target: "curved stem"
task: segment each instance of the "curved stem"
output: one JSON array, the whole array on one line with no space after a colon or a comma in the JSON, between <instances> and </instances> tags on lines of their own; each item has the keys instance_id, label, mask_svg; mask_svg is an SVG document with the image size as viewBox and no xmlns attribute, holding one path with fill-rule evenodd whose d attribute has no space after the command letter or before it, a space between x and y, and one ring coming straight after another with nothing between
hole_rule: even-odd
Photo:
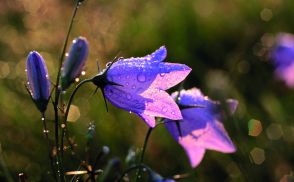
<instances>
[{"instance_id":1,"label":"curved stem","mask_svg":"<svg viewBox=\"0 0 294 182\"><path fill-rule=\"evenodd\" d=\"M75 95L80 87L84 84L88 82L92 81L92 79L88 79L81 81L76 87L72 93L69 99L68 106L67 104L66 110L64 116L63 125L61 129L62 130L61 133L62 133L61 138L61 148L62 148L61 152L61 156L63 156L64 150L63 151L64 143L64 138L66 133L67 125L67 120L71 104Z\"/></svg>"},{"instance_id":2,"label":"curved stem","mask_svg":"<svg viewBox=\"0 0 294 182\"><path fill-rule=\"evenodd\" d=\"M55 91L54 114L55 116L55 136L56 154L57 173L58 178L60 181L64 181L63 166L59 166L62 165L60 163L61 159L59 157L59 134L58 130L59 124L58 126L59 121L58 112L59 99L60 93L61 91L59 87L60 75L61 68L64 57L65 52L67 45L70 33L71 32L75 16L76 16L77 11L80 4L80 0L77 0L76 3L70 22L67 34L66 33L66 38L65 38L63 47L62 52L60 56L58 69L58 73L56 79L56 84L57 88ZM64 148L60 149L63 150L63 149Z\"/></svg>"},{"instance_id":3,"label":"curved stem","mask_svg":"<svg viewBox=\"0 0 294 182\"><path fill-rule=\"evenodd\" d=\"M47 140L48 150L49 153L48 153L50 161L51 168L53 175L55 179L57 178L54 167L54 162L51 154L52 150L52 148L50 144L49 135L48 137L49 129L48 131L45 117L45 113L43 113L45 112L41 113L41 117L43 117L41 119L43 123L43 132L46 139Z\"/></svg>"},{"instance_id":4,"label":"curved stem","mask_svg":"<svg viewBox=\"0 0 294 182\"><path fill-rule=\"evenodd\" d=\"M151 133L153 129L154 128L150 127L149 128L145 137L144 144L143 143L143 148L140 159L139 164L140 166L143 162L144 156L148 141ZM140 177L141 173L141 170L140 167L136 176L136 181L138 181Z\"/></svg>"}]
</instances>

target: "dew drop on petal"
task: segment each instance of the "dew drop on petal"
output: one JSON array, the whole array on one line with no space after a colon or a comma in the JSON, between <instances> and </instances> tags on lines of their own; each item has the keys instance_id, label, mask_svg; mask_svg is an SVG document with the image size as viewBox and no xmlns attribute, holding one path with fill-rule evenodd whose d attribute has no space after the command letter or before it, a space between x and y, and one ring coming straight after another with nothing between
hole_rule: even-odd
<instances>
[{"instance_id":1,"label":"dew drop on petal","mask_svg":"<svg viewBox=\"0 0 294 182\"><path fill-rule=\"evenodd\" d=\"M163 109L162 107L162 112L165 112L163 113L167 112L167 108L165 106Z\"/></svg>"},{"instance_id":2,"label":"dew drop on petal","mask_svg":"<svg viewBox=\"0 0 294 182\"><path fill-rule=\"evenodd\" d=\"M164 77L165 73L160 73L160 76L163 77Z\"/></svg>"},{"instance_id":3,"label":"dew drop on petal","mask_svg":"<svg viewBox=\"0 0 294 182\"><path fill-rule=\"evenodd\" d=\"M146 76L143 74L138 74L137 76L137 80L140 82L145 82L146 80Z\"/></svg>"},{"instance_id":4,"label":"dew drop on petal","mask_svg":"<svg viewBox=\"0 0 294 182\"><path fill-rule=\"evenodd\" d=\"M132 97L130 94L127 94L127 98L129 101Z\"/></svg>"},{"instance_id":5,"label":"dew drop on petal","mask_svg":"<svg viewBox=\"0 0 294 182\"><path fill-rule=\"evenodd\" d=\"M173 115L175 115L175 112L173 111L170 113Z\"/></svg>"},{"instance_id":6,"label":"dew drop on petal","mask_svg":"<svg viewBox=\"0 0 294 182\"><path fill-rule=\"evenodd\" d=\"M65 53L65 56L68 57L69 55L69 53Z\"/></svg>"},{"instance_id":7,"label":"dew drop on petal","mask_svg":"<svg viewBox=\"0 0 294 182\"><path fill-rule=\"evenodd\" d=\"M132 114L132 111L129 111L130 114Z\"/></svg>"},{"instance_id":8,"label":"dew drop on petal","mask_svg":"<svg viewBox=\"0 0 294 182\"><path fill-rule=\"evenodd\" d=\"M75 82L79 82L79 78L75 78Z\"/></svg>"},{"instance_id":9,"label":"dew drop on petal","mask_svg":"<svg viewBox=\"0 0 294 182\"><path fill-rule=\"evenodd\" d=\"M86 73L85 71L82 71L81 74L82 75L84 76Z\"/></svg>"},{"instance_id":10,"label":"dew drop on petal","mask_svg":"<svg viewBox=\"0 0 294 182\"><path fill-rule=\"evenodd\" d=\"M27 69L25 69L25 72L27 72Z\"/></svg>"},{"instance_id":11,"label":"dew drop on petal","mask_svg":"<svg viewBox=\"0 0 294 182\"><path fill-rule=\"evenodd\" d=\"M137 87L134 85L133 84L132 89L135 89Z\"/></svg>"}]
</instances>

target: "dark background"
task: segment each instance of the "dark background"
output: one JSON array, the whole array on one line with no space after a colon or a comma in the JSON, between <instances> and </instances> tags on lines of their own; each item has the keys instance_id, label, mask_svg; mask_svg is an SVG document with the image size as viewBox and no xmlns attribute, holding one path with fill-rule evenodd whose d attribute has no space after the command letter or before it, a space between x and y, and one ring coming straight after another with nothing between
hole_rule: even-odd
<instances>
[{"instance_id":1,"label":"dark background","mask_svg":"<svg viewBox=\"0 0 294 182\"><path fill-rule=\"evenodd\" d=\"M145 163L167 178L176 174L191 173L190 177L182 181L278 181L287 175L293 174L294 160L293 148L294 142L294 96L293 89L287 88L283 82L275 78L273 66L268 57L268 48L273 46L275 35L280 32L294 32L294 2L290 0L220 0L152 0L148 1L132 0L86 0L79 9L70 40L81 35L88 39L90 46L89 57L85 67L86 75L79 79L91 77L97 73L96 60L102 67L117 55L127 57L147 55L164 44L168 50L167 61L188 64L193 70L184 83L186 89L197 87L214 100L222 100L226 98L234 98L239 100L239 107L234 116L223 122L238 149L236 153L231 155L208 151L200 165L194 169L190 167L188 159L183 150L171 137L164 127L158 127L152 134L146 153ZM57 69L58 60L73 8L73 1L49 0L1 0L0 5L0 140L2 148L2 156L6 164L6 168L15 180L19 172L25 172L31 181L46 180L46 172L49 168L46 142L43 136L40 115L28 95L23 85L26 81L25 70L26 55L32 50L38 50L45 59L48 67L50 78L54 83ZM123 160L131 146L137 148L142 146L147 127L137 116L109 105L109 113L105 108L101 93L91 96L96 87L89 84L80 91L74 102L75 110L71 115L70 131L77 141L79 154L83 156L88 122L95 122L97 128L93 150L99 150L104 144L110 147L110 153L104 160L117 156ZM78 163L68 158L67 163L72 163L67 167L73 171ZM53 110L50 105L46 114L49 121L53 119ZM5 179L5 173L1 166L0 171L0 180Z\"/></svg>"}]
</instances>

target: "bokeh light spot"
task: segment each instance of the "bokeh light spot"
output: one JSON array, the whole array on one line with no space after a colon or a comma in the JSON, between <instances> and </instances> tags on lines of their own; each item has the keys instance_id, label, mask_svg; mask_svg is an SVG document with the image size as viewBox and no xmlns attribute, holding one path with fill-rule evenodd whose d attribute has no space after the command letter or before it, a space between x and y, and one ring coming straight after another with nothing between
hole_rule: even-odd
<instances>
[{"instance_id":1,"label":"bokeh light spot","mask_svg":"<svg viewBox=\"0 0 294 182\"><path fill-rule=\"evenodd\" d=\"M232 178L236 178L240 176L241 173L239 168L235 162L232 162L228 164L226 168L226 170L228 173Z\"/></svg>"},{"instance_id":2,"label":"bokeh light spot","mask_svg":"<svg viewBox=\"0 0 294 182\"><path fill-rule=\"evenodd\" d=\"M266 130L267 137L271 140L277 140L281 138L283 134L282 128L281 125L277 124L271 124Z\"/></svg>"},{"instance_id":3,"label":"bokeh light spot","mask_svg":"<svg viewBox=\"0 0 294 182\"><path fill-rule=\"evenodd\" d=\"M68 119L66 119L70 122L74 122L79 119L80 115L80 111L78 107L74 105L71 105L68 116Z\"/></svg>"},{"instance_id":4,"label":"bokeh light spot","mask_svg":"<svg viewBox=\"0 0 294 182\"><path fill-rule=\"evenodd\" d=\"M258 120L254 119L250 119L252 120L249 120L248 125L248 135L251 136L257 137L262 131L263 130L262 123Z\"/></svg>"},{"instance_id":5,"label":"bokeh light spot","mask_svg":"<svg viewBox=\"0 0 294 182\"><path fill-rule=\"evenodd\" d=\"M273 16L272 10L267 8L264 8L260 13L260 17L262 20L267 22L271 20Z\"/></svg>"},{"instance_id":6,"label":"bokeh light spot","mask_svg":"<svg viewBox=\"0 0 294 182\"><path fill-rule=\"evenodd\" d=\"M265 160L265 153L263 149L255 147L256 148L253 148L250 152L251 159L252 159L254 163L258 165L262 164Z\"/></svg>"},{"instance_id":7,"label":"bokeh light spot","mask_svg":"<svg viewBox=\"0 0 294 182\"><path fill-rule=\"evenodd\" d=\"M284 139L285 140L289 142L294 142L294 127L292 126L286 126L283 131L283 135Z\"/></svg>"}]
</instances>

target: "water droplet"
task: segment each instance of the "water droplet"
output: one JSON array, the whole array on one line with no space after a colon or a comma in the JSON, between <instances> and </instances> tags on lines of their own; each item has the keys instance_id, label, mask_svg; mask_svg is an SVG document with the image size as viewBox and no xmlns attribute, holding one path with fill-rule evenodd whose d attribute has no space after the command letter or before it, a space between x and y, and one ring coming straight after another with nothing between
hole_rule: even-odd
<instances>
[{"instance_id":1,"label":"water droplet","mask_svg":"<svg viewBox=\"0 0 294 182\"><path fill-rule=\"evenodd\" d=\"M167 112L167 108L163 107L165 108L162 108L162 112L165 112L163 113Z\"/></svg>"},{"instance_id":2,"label":"water droplet","mask_svg":"<svg viewBox=\"0 0 294 182\"><path fill-rule=\"evenodd\" d=\"M43 121L46 119L43 117L40 119Z\"/></svg>"},{"instance_id":3,"label":"water droplet","mask_svg":"<svg viewBox=\"0 0 294 182\"><path fill-rule=\"evenodd\" d=\"M145 82L146 80L146 76L143 74L138 74L137 76L137 80L140 82Z\"/></svg>"},{"instance_id":4,"label":"water droplet","mask_svg":"<svg viewBox=\"0 0 294 182\"><path fill-rule=\"evenodd\" d=\"M68 57L69 53L65 53L65 56Z\"/></svg>"},{"instance_id":5,"label":"water droplet","mask_svg":"<svg viewBox=\"0 0 294 182\"><path fill-rule=\"evenodd\" d=\"M27 69L25 69L25 72L27 72Z\"/></svg>"},{"instance_id":6,"label":"water droplet","mask_svg":"<svg viewBox=\"0 0 294 182\"><path fill-rule=\"evenodd\" d=\"M129 101L132 97L130 94L127 94L127 98Z\"/></svg>"},{"instance_id":7,"label":"water droplet","mask_svg":"<svg viewBox=\"0 0 294 182\"><path fill-rule=\"evenodd\" d=\"M170 113L173 115L175 115L175 112L173 111Z\"/></svg>"},{"instance_id":8,"label":"water droplet","mask_svg":"<svg viewBox=\"0 0 294 182\"><path fill-rule=\"evenodd\" d=\"M160 76L163 77L165 76L165 73L160 73Z\"/></svg>"},{"instance_id":9,"label":"water droplet","mask_svg":"<svg viewBox=\"0 0 294 182\"><path fill-rule=\"evenodd\" d=\"M61 124L61 128L65 128L67 126L65 124Z\"/></svg>"},{"instance_id":10,"label":"water droplet","mask_svg":"<svg viewBox=\"0 0 294 182\"><path fill-rule=\"evenodd\" d=\"M82 71L81 74L82 75L84 76L86 73L85 71Z\"/></svg>"},{"instance_id":11,"label":"water droplet","mask_svg":"<svg viewBox=\"0 0 294 182\"><path fill-rule=\"evenodd\" d=\"M75 78L75 82L79 82L79 78Z\"/></svg>"},{"instance_id":12,"label":"water droplet","mask_svg":"<svg viewBox=\"0 0 294 182\"><path fill-rule=\"evenodd\" d=\"M137 87L134 85L133 84L132 89L135 89Z\"/></svg>"},{"instance_id":13,"label":"water droplet","mask_svg":"<svg viewBox=\"0 0 294 182\"><path fill-rule=\"evenodd\" d=\"M75 38L72 42L72 43L76 43L76 39Z\"/></svg>"},{"instance_id":14,"label":"water droplet","mask_svg":"<svg viewBox=\"0 0 294 182\"><path fill-rule=\"evenodd\" d=\"M49 133L49 130L43 130L43 133Z\"/></svg>"},{"instance_id":15,"label":"water droplet","mask_svg":"<svg viewBox=\"0 0 294 182\"><path fill-rule=\"evenodd\" d=\"M107 146L103 146L103 148L102 149L104 154L108 154L110 151L109 147Z\"/></svg>"},{"instance_id":16,"label":"water droplet","mask_svg":"<svg viewBox=\"0 0 294 182\"><path fill-rule=\"evenodd\" d=\"M31 83L27 82L28 85Z\"/></svg>"},{"instance_id":17,"label":"water droplet","mask_svg":"<svg viewBox=\"0 0 294 182\"><path fill-rule=\"evenodd\" d=\"M106 62L106 67L109 67L112 63L113 62L108 62L107 64Z\"/></svg>"},{"instance_id":18,"label":"water droplet","mask_svg":"<svg viewBox=\"0 0 294 182\"><path fill-rule=\"evenodd\" d=\"M146 172L147 171L146 168L143 168L143 171Z\"/></svg>"},{"instance_id":19,"label":"water droplet","mask_svg":"<svg viewBox=\"0 0 294 182\"><path fill-rule=\"evenodd\" d=\"M130 114L132 114L132 111L129 111Z\"/></svg>"},{"instance_id":20,"label":"water droplet","mask_svg":"<svg viewBox=\"0 0 294 182\"><path fill-rule=\"evenodd\" d=\"M47 78L49 78L49 75L47 74L44 76Z\"/></svg>"}]
</instances>

